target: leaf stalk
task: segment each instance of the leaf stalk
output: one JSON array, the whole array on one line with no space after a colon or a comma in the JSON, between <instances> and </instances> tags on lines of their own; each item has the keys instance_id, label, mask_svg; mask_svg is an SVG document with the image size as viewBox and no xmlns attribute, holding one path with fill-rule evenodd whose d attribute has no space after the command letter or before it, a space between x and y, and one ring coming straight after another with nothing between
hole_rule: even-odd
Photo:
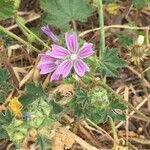
<instances>
[{"instance_id":1,"label":"leaf stalk","mask_svg":"<svg viewBox=\"0 0 150 150\"><path fill-rule=\"evenodd\" d=\"M38 41L45 47L49 49L51 48L44 42L42 41L44 40L42 40L30 30L21 22L20 17L16 17L16 22L21 30L22 30L25 35L28 34L30 34L32 36Z\"/></svg>"},{"instance_id":2,"label":"leaf stalk","mask_svg":"<svg viewBox=\"0 0 150 150\"><path fill-rule=\"evenodd\" d=\"M29 43L19 37L15 34L11 32L2 26L0 26L0 31L1 31L5 33L14 39L18 41L22 44L37 52L41 52L40 51Z\"/></svg>"},{"instance_id":3,"label":"leaf stalk","mask_svg":"<svg viewBox=\"0 0 150 150\"><path fill-rule=\"evenodd\" d=\"M98 0L98 4L99 8L98 6L99 10L99 18L100 32L100 37L99 52L99 59L101 59L102 55L102 54L105 50L105 35L104 22L103 7L102 0Z\"/></svg>"}]
</instances>

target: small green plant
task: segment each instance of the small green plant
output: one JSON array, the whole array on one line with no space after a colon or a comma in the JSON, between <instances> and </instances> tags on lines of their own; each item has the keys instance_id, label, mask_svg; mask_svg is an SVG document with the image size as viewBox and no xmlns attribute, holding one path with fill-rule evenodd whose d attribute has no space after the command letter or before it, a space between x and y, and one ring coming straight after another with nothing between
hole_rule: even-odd
<instances>
[{"instance_id":1,"label":"small green plant","mask_svg":"<svg viewBox=\"0 0 150 150\"><path fill-rule=\"evenodd\" d=\"M8 139L15 144L16 149L21 149L22 143L27 140L29 135L33 138L33 142L39 149L43 150L51 147L53 142L51 133L59 126L68 124L61 118L66 114L72 116L78 121L85 120L90 120L94 125L110 121L114 136L114 141L116 137L114 121L124 121L126 118L125 111L128 107L143 117L146 121L150 122L150 118L146 116L129 103L123 100L111 87L107 85L107 77L119 77L119 69L125 67L127 63L119 54L120 49L113 46L107 47L106 43L103 9L103 0L97 0L96 3L99 6L94 9L89 0L40 0L40 5L42 17L42 24L49 24L41 27L42 32L50 38L51 45L48 45L49 40L45 42L28 28L24 19L18 15L18 11L20 0L0 0L0 21L11 18L14 19L19 28L25 36L25 40L2 26L0 26L0 30L3 34L1 36L2 38L7 35L27 47L28 57L34 51L39 58L35 62L31 64L30 69L33 65L33 70L29 73L33 73L30 78L26 77L22 79L26 81L31 80L24 85L15 87L13 81L7 69L1 69L5 67L5 63L1 63L0 73L0 139ZM99 15L100 38L99 46L82 39L78 35L77 22L86 22L96 8ZM131 47L135 48L140 47L143 43L145 39L141 38L135 42L134 32L129 32L129 30L124 30L120 32L119 37L120 47L127 48ZM133 0L133 5L138 8L144 7L149 2L145 0L143 1ZM59 28L60 36L53 33L49 25ZM31 81L34 75L43 77L39 80L35 84ZM138 52L131 49L132 58L134 54L137 54L141 57L141 48ZM115 1L108 0L104 3L107 4ZM149 78L149 68L147 71L147 78ZM62 86L60 85L71 84L66 86ZM125 27L130 29L132 27ZM93 28L92 32L96 30ZM119 2L118 0L114 2Z\"/></svg>"},{"instance_id":2,"label":"small green plant","mask_svg":"<svg viewBox=\"0 0 150 150\"><path fill-rule=\"evenodd\" d=\"M126 107L123 103L119 102L121 101L115 97L112 97L112 95L108 93L105 89L98 87L94 87L87 95L87 91L83 90L82 88L78 87L76 91L75 96L73 99L69 104L69 108L72 108L71 111L73 114L81 118L81 119L85 118L89 118L91 120L96 123L103 123L107 121L108 121L108 117L110 117L116 120L120 121L125 119L125 116L123 112L126 108Z\"/></svg>"}]
</instances>

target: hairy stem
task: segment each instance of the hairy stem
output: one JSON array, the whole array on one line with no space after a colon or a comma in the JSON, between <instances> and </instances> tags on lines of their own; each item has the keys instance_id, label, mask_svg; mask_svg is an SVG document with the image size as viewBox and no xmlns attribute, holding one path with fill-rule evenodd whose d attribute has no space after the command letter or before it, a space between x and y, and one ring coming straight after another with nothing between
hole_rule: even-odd
<instances>
[{"instance_id":1,"label":"hairy stem","mask_svg":"<svg viewBox=\"0 0 150 150\"><path fill-rule=\"evenodd\" d=\"M11 37L18 41L22 44L37 52L41 52L40 51L29 43L19 37L15 34L9 31L5 28L2 26L0 26L0 31L1 31L5 33Z\"/></svg>"},{"instance_id":2,"label":"hairy stem","mask_svg":"<svg viewBox=\"0 0 150 150\"><path fill-rule=\"evenodd\" d=\"M99 6L98 4L99 8L99 18L100 32L100 38L99 53L99 58L101 59L102 54L105 50L105 36L104 23L103 8L102 0L98 0Z\"/></svg>"},{"instance_id":3,"label":"hairy stem","mask_svg":"<svg viewBox=\"0 0 150 150\"><path fill-rule=\"evenodd\" d=\"M26 33L31 35L32 36L38 41L45 47L49 49L51 48L44 42L42 41L44 40L42 40L30 30L21 22L20 17L16 17L16 21L18 25L23 32L23 33L26 32ZM26 35L26 34L25 33L25 35Z\"/></svg>"},{"instance_id":4,"label":"hairy stem","mask_svg":"<svg viewBox=\"0 0 150 150\"><path fill-rule=\"evenodd\" d=\"M116 129L113 119L110 117L109 118L110 123L113 133L114 140L115 140L118 145L119 143L119 141Z\"/></svg>"}]
</instances>

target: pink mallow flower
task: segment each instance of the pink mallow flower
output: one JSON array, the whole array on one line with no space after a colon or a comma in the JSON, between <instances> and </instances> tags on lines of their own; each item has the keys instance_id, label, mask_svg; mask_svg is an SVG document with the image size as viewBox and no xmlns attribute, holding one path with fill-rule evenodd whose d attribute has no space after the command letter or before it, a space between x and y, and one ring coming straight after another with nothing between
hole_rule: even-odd
<instances>
[{"instance_id":1,"label":"pink mallow flower","mask_svg":"<svg viewBox=\"0 0 150 150\"><path fill-rule=\"evenodd\" d=\"M64 78L68 76L72 69L73 67L75 71L77 75L78 75L81 77L86 73L84 72L89 72L90 70L86 63L82 60L85 58L86 58L90 56L94 53L93 48L93 44L91 43L85 43L80 49L78 45L78 41L77 34L75 33L71 34L66 32L65 37L67 49L61 46L54 44L52 46L52 51L48 53L48 55L55 59L61 60L60 64L58 64L56 70L55 69L55 74L60 75ZM51 66L50 68L43 66L42 71L40 72L44 72L52 70ZM50 60L47 59L47 62L46 59L48 57L44 56L43 55L43 59L45 57L46 58L42 60L50 66Z\"/></svg>"},{"instance_id":2,"label":"pink mallow flower","mask_svg":"<svg viewBox=\"0 0 150 150\"><path fill-rule=\"evenodd\" d=\"M60 60L57 59L50 56L50 51L48 51L44 54L40 54L39 57L40 55L40 61L38 65L37 64L37 68L41 69L40 70L40 74L45 74L52 73L51 78L51 80L58 80L60 77L60 75L55 73L57 72L55 71L60 63Z\"/></svg>"},{"instance_id":3,"label":"pink mallow flower","mask_svg":"<svg viewBox=\"0 0 150 150\"><path fill-rule=\"evenodd\" d=\"M45 33L45 34L51 38L54 42L58 42L59 41L58 36L54 34L48 25L44 26L40 29Z\"/></svg>"}]
</instances>

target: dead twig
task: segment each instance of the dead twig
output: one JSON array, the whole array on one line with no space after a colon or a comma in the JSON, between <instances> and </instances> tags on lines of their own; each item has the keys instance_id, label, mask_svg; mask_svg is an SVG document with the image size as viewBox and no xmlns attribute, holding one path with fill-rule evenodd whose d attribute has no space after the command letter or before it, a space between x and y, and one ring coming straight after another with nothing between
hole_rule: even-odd
<instances>
[{"instance_id":1,"label":"dead twig","mask_svg":"<svg viewBox=\"0 0 150 150\"><path fill-rule=\"evenodd\" d=\"M142 101L136 108L137 110L141 108L148 100L150 97L150 95ZM124 121L121 122L115 127L118 128L125 123L124 122ZM132 111L129 115L130 116L132 116L135 112L136 111Z\"/></svg>"},{"instance_id":2,"label":"dead twig","mask_svg":"<svg viewBox=\"0 0 150 150\"><path fill-rule=\"evenodd\" d=\"M126 67L131 71L141 79L143 80L143 82L145 85L146 86L149 88L150 88L150 84L146 79L142 77L142 75L138 73L135 69L129 66Z\"/></svg>"},{"instance_id":3,"label":"dead twig","mask_svg":"<svg viewBox=\"0 0 150 150\"><path fill-rule=\"evenodd\" d=\"M39 14L34 14L34 16L32 12L32 17L29 17L29 19L27 19L26 23L32 22L40 18L42 16ZM10 31L18 27L18 25L16 24L13 25L6 28L6 29ZM30 12L30 14L31 14L31 13Z\"/></svg>"},{"instance_id":4,"label":"dead twig","mask_svg":"<svg viewBox=\"0 0 150 150\"><path fill-rule=\"evenodd\" d=\"M122 25L111 25L109 26L105 26L104 29L115 28L129 29L132 30L146 30L150 27L149 26L141 27L133 27ZM87 30L79 34L80 37L82 37L91 32L97 31L101 29L99 28L95 28L93 29Z\"/></svg>"}]
</instances>

